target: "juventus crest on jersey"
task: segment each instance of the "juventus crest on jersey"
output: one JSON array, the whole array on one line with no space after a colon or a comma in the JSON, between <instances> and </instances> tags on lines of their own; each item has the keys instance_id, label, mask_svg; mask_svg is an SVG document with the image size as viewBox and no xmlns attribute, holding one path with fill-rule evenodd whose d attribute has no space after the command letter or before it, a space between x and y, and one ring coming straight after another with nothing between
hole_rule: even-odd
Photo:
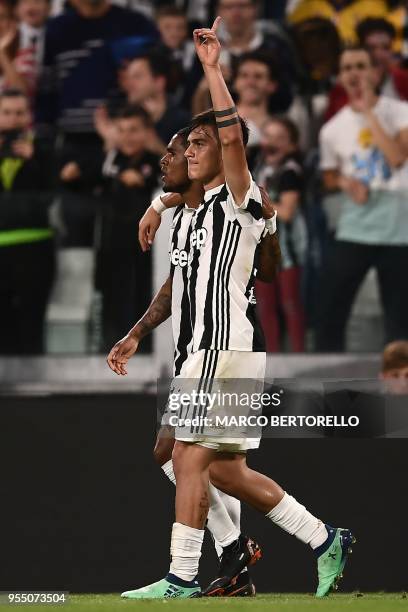
<instances>
[{"instance_id":1,"label":"juventus crest on jersey","mask_svg":"<svg viewBox=\"0 0 408 612\"><path fill-rule=\"evenodd\" d=\"M223 184L206 192L204 201L196 210L181 206L176 209L170 233L170 251L171 273L173 277L172 298L172 321L175 346L175 376L179 373L182 364L189 353L202 349L246 351L265 351L262 331L257 321L254 285L257 267L258 248L264 229L261 194L256 184L252 181L242 206L237 207L227 185Z\"/></svg>"}]
</instances>

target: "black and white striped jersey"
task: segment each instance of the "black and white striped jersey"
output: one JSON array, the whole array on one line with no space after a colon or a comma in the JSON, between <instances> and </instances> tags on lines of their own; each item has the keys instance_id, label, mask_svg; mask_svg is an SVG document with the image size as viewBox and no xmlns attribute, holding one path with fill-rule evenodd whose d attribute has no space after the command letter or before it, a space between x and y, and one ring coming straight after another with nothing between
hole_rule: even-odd
<instances>
[{"instance_id":1,"label":"black and white striped jersey","mask_svg":"<svg viewBox=\"0 0 408 612\"><path fill-rule=\"evenodd\" d=\"M187 269L192 218L196 210L183 204L176 208L170 230L169 250L170 264L170 273L172 277L172 303L171 307L173 339L175 348L174 355L174 376L179 375L182 365L191 349L192 339L192 333L189 301L187 291Z\"/></svg>"},{"instance_id":2,"label":"black and white striped jersey","mask_svg":"<svg viewBox=\"0 0 408 612\"><path fill-rule=\"evenodd\" d=\"M202 349L248 351L265 351L263 334L257 319L254 286L257 266L258 248L264 229L261 195L256 184L252 181L243 204L237 208L227 185L223 184L206 192L204 202L192 213L190 227L183 226L183 221L189 213L181 209L176 211L173 222L170 257L173 268L173 300L176 316L173 326L174 339L179 352L194 352ZM179 248L185 237L185 247Z\"/></svg>"}]
</instances>

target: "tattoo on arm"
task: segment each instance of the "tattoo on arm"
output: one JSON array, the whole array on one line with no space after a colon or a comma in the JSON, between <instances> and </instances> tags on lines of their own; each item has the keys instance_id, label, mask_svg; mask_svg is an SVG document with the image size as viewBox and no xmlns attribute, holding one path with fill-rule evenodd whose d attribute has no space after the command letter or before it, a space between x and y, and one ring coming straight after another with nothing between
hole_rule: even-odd
<instances>
[{"instance_id":1,"label":"tattoo on arm","mask_svg":"<svg viewBox=\"0 0 408 612\"><path fill-rule=\"evenodd\" d=\"M154 298L146 312L133 328L133 332L141 339L165 321L171 314L171 288L172 286L171 279L168 279Z\"/></svg>"},{"instance_id":2,"label":"tattoo on arm","mask_svg":"<svg viewBox=\"0 0 408 612\"><path fill-rule=\"evenodd\" d=\"M223 121L217 121L216 124L218 129L227 127L231 126L235 124L239 124L240 122L239 118L238 117L234 117L234 118Z\"/></svg>"},{"instance_id":3,"label":"tattoo on arm","mask_svg":"<svg viewBox=\"0 0 408 612\"><path fill-rule=\"evenodd\" d=\"M236 106L232 106L232 107L222 110L216 110L215 109L214 114L216 118L228 116L237 112Z\"/></svg>"},{"instance_id":4,"label":"tattoo on arm","mask_svg":"<svg viewBox=\"0 0 408 612\"><path fill-rule=\"evenodd\" d=\"M138 325L143 336L149 333L167 319L171 313L171 297L166 295L159 295L155 299L145 314L138 323Z\"/></svg>"}]
</instances>

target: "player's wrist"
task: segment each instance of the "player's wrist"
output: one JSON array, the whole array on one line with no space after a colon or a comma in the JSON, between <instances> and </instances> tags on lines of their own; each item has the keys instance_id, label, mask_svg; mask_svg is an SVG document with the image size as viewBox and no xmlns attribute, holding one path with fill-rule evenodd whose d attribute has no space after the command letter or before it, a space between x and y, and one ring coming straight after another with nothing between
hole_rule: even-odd
<instances>
[{"instance_id":1,"label":"player's wrist","mask_svg":"<svg viewBox=\"0 0 408 612\"><path fill-rule=\"evenodd\" d=\"M151 202L151 206L155 212L161 216L163 212L167 209L166 205L163 202L160 196L158 196Z\"/></svg>"},{"instance_id":2,"label":"player's wrist","mask_svg":"<svg viewBox=\"0 0 408 612\"><path fill-rule=\"evenodd\" d=\"M265 228L268 232L271 235L275 234L277 229L277 222L276 224L277 217L276 210L274 214L272 217L265 219Z\"/></svg>"},{"instance_id":3,"label":"player's wrist","mask_svg":"<svg viewBox=\"0 0 408 612\"><path fill-rule=\"evenodd\" d=\"M143 336L142 329L137 323L134 328L133 328L128 332L127 337L137 342L138 343L142 340Z\"/></svg>"},{"instance_id":4,"label":"player's wrist","mask_svg":"<svg viewBox=\"0 0 408 612\"><path fill-rule=\"evenodd\" d=\"M219 61L215 62L217 63L211 64L203 64L203 70L206 76L210 76L214 74L217 75L221 75L222 77L222 70Z\"/></svg>"}]
</instances>

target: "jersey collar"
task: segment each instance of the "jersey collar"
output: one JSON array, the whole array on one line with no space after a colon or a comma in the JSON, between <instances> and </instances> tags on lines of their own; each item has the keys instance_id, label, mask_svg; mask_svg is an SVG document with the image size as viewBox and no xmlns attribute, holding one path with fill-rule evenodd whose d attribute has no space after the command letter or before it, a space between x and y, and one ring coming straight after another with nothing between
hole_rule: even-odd
<instances>
[{"instance_id":1,"label":"jersey collar","mask_svg":"<svg viewBox=\"0 0 408 612\"><path fill-rule=\"evenodd\" d=\"M207 202L215 195L219 193L223 187L225 185L223 184L220 185L215 187L211 189L206 191L204 195L204 201Z\"/></svg>"}]
</instances>

